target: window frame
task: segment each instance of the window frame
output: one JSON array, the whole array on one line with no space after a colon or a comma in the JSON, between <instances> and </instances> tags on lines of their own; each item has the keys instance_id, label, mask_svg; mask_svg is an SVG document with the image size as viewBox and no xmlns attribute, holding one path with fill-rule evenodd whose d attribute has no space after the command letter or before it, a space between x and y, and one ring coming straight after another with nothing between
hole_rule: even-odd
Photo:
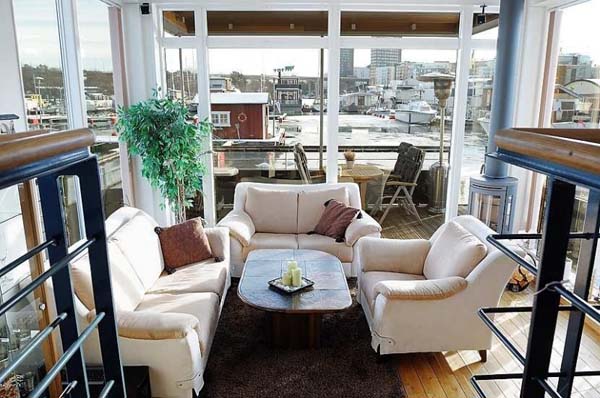
<instances>
[{"instance_id":1,"label":"window frame","mask_svg":"<svg viewBox=\"0 0 600 398\"><path fill-rule=\"evenodd\" d=\"M211 121L214 127L231 127L231 112L229 111L211 111ZM219 119L218 123L215 123L214 116L217 116L217 119ZM221 121L225 115L226 119L226 122Z\"/></svg>"},{"instance_id":2,"label":"window frame","mask_svg":"<svg viewBox=\"0 0 600 398\"><path fill-rule=\"evenodd\" d=\"M156 4L154 12L160 16L164 10L195 10L196 36L176 37L163 37L161 20L155 26L154 38L161 52L168 48L195 48L197 54L199 99L205 98L198 108L198 117L210 116L210 92L208 50L247 48L324 49L328 50L327 88L329 105L326 120L329 131L338 130L339 96L339 57L341 48L385 48L457 50L457 71L455 83L455 108L451 139L450 169L445 218L449 219L457 215L464 139L470 54L473 49L496 49L496 39L473 39L472 30L473 16L480 12L480 7L472 4L460 5L424 5L418 7L425 12L458 12L460 16L459 37L386 37L342 36L341 27L341 11L373 11L373 5L357 3L352 5L306 3L304 7L280 2L268 2L244 6L237 2L207 3L203 6L193 6L186 1L180 4ZM327 11L328 23L328 33L325 37L303 36L208 36L207 11L233 11L314 10ZM204 180L205 217L209 225L215 225L216 221L212 156ZM338 134L327 134L327 183L337 183ZM415 11L415 7L399 4L377 5L377 11L402 12ZM499 5L489 5L487 11L491 13L498 13Z\"/></svg>"}]
</instances>

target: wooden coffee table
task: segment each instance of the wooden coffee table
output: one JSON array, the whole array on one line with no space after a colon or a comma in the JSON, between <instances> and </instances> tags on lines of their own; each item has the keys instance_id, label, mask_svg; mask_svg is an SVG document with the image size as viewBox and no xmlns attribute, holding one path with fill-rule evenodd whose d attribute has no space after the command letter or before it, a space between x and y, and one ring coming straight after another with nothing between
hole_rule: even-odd
<instances>
[{"instance_id":1,"label":"wooden coffee table","mask_svg":"<svg viewBox=\"0 0 600 398\"><path fill-rule=\"evenodd\" d=\"M311 250L265 249L252 251L248 256L238 287L238 295L244 303L266 312L267 316L267 333L273 345L291 347L315 348L320 345L320 334L322 315L347 310L353 303L341 262L334 256L323 252ZM303 271L303 275L315 282L314 286L294 294L286 294L270 287L267 282L281 276L282 270L287 270L287 260L296 260Z\"/></svg>"}]
</instances>

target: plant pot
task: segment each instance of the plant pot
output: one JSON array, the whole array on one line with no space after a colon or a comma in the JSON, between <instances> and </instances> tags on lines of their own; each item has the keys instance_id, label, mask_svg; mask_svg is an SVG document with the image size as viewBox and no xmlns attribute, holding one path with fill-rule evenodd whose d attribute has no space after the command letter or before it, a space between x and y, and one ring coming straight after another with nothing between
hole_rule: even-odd
<instances>
[{"instance_id":1,"label":"plant pot","mask_svg":"<svg viewBox=\"0 0 600 398\"><path fill-rule=\"evenodd\" d=\"M346 163L347 170L348 169L352 169L354 165L354 161L347 160Z\"/></svg>"}]
</instances>

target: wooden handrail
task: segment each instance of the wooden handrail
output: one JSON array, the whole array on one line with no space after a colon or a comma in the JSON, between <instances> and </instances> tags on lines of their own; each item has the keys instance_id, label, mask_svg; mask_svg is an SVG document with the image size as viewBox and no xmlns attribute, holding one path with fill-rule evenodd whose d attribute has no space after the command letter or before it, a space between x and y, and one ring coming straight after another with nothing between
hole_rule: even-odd
<instances>
[{"instance_id":1,"label":"wooden handrail","mask_svg":"<svg viewBox=\"0 0 600 398\"><path fill-rule=\"evenodd\" d=\"M16 139L20 139L29 137L36 136L49 133L51 131L49 130L43 130L39 129L41 130L33 130L25 132L22 132L14 134L0 134L0 143L11 141Z\"/></svg>"},{"instance_id":2,"label":"wooden handrail","mask_svg":"<svg viewBox=\"0 0 600 398\"><path fill-rule=\"evenodd\" d=\"M49 158L89 147L95 143L95 137L93 133L89 128L78 129L55 132L39 131L33 131L2 136L0 142L0 172L7 171L17 167Z\"/></svg>"},{"instance_id":3,"label":"wooden handrail","mask_svg":"<svg viewBox=\"0 0 600 398\"><path fill-rule=\"evenodd\" d=\"M516 128L499 130L495 137L495 142L499 149L534 158L544 160L568 167L600 175L600 129L548 129Z\"/></svg>"}]
</instances>

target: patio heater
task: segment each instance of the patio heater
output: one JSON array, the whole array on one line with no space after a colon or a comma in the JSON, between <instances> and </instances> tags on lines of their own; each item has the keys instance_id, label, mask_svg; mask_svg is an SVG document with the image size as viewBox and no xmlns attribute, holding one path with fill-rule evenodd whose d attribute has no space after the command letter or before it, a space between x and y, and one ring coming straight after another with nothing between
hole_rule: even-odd
<instances>
[{"instance_id":1,"label":"patio heater","mask_svg":"<svg viewBox=\"0 0 600 398\"><path fill-rule=\"evenodd\" d=\"M486 154L496 151L495 136L496 132L501 129L512 127L513 123L516 97L515 93L518 73L518 65L519 47L524 9L524 0L502 1L499 19L499 28L497 44L497 54L493 90L491 119ZM508 164L486 156L483 175L471 177L469 187L469 214L478 218L499 233L508 233L512 232L514 213L513 209L516 198L518 179L508 176Z\"/></svg>"},{"instance_id":2,"label":"patio heater","mask_svg":"<svg viewBox=\"0 0 600 398\"><path fill-rule=\"evenodd\" d=\"M438 214L445 212L447 184L448 182L448 163L445 162L444 157L445 116L445 112L447 104L447 100L451 94L454 75L432 72L421 76L417 79L424 82L433 82L434 86L434 94L438 102L440 110L440 124L439 157L438 161L431 166L429 170L429 176L430 180L429 189L429 212Z\"/></svg>"}]
</instances>

